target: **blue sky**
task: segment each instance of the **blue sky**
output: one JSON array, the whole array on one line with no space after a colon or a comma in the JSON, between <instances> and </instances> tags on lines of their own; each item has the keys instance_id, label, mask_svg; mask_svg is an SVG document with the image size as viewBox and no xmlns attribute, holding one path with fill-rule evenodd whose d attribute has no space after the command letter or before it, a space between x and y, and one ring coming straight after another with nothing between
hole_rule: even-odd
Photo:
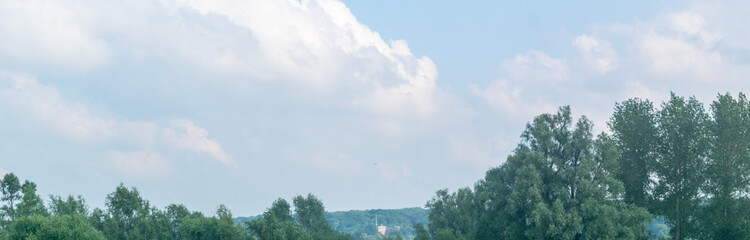
<instances>
[{"instance_id":1,"label":"blue sky","mask_svg":"<svg viewBox=\"0 0 750 240\"><path fill-rule=\"evenodd\" d=\"M344 1L333 0L267 1L136 0L120 3L83 0L65 1L0 1L0 104L0 170L36 182L42 195L83 195L93 207L103 207L104 197L120 183L138 188L144 197L160 208L170 203L185 203L189 208L209 213L224 203L238 216L258 215L276 198L312 192L322 198L328 210L421 207L438 189L468 186L480 179L485 171L502 163L516 144L525 123L537 115L570 104L574 113L592 118L598 131L606 131L606 122L615 103L636 96L660 103L673 91L680 95L694 95L707 104L719 93L747 91L750 59L750 39L744 2L646 1L607 3L596 1L552 2Z\"/></svg>"}]
</instances>

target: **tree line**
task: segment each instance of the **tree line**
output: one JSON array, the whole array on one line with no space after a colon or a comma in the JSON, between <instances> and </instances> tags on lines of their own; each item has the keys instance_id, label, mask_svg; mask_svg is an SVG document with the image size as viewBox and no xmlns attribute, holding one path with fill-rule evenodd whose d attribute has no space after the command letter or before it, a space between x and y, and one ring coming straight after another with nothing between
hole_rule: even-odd
<instances>
[{"instance_id":1,"label":"tree line","mask_svg":"<svg viewBox=\"0 0 750 240\"><path fill-rule=\"evenodd\" d=\"M440 190L425 204L429 211L427 227L418 222L413 225L417 240L472 239L640 239L657 238L647 231L647 224L655 220L670 226L670 239L750 239L750 103L742 92L736 98L727 93L720 95L711 103L708 112L695 97L685 98L672 93L668 101L662 103L658 109L649 100L634 98L616 104L612 115L607 124L611 134L601 133L594 136L592 122L584 116L574 120L569 106L560 107L556 113L541 114L528 123L521 135L521 141L503 164L490 170L472 187L461 188L456 191ZM0 179L3 205L0 209L0 239L312 239L357 239L353 236L336 231L328 220L322 202L312 194L294 197L291 204L284 199L278 199L259 217L244 223L235 223L229 210L221 204L214 216L206 216L199 212L190 211L183 205L173 203L162 210L150 205L134 187L126 188L121 184L105 198L106 208L90 210L81 196L51 196L47 206L36 192L36 184L27 180L22 183L12 172ZM392 239L403 239L398 234Z\"/></svg>"},{"instance_id":2,"label":"tree line","mask_svg":"<svg viewBox=\"0 0 750 240\"><path fill-rule=\"evenodd\" d=\"M750 239L750 201L748 194L750 183L750 104L742 92L735 98L728 93L720 95L711 104L708 112L695 97L685 98L672 94L657 110L649 100L634 98L616 104L608 124L611 134L601 133L594 137L591 121L584 116L574 121L569 107L561 107L555 114L541 114L528 123L521 136L521 141L503 165L487 171L486 175L471 188L461 188L454 192L440 189L426 205L430 209L428 230L422 229L415 239L638 239L656 238L646 232L646 224L656 217L666 222L670 229L670 239Z\"/></svg>"},{"instance_id":3,"label":"tree line","mask_svg":"<svg viewBox=\"0 0 750 240\"><path fill-rule=\"evenodd\" d=\"M156 208L141 196L135 187L127 188L121 183L114 191L106 196L105 209L95 208L91 211L82 196L63 197L51 195L47 206L36 192L36 184L27 180L22 185L15 174L7 173L0 181L3 205L0 209L0 239L18 240L35 239L54 239L58 240L103 239L132 240L144 239L177 240L214 240L219 239L232 240L273 239L311 239L342 240L355 239L351 236L335 231L326 219L323 204L315 195L297 196L291 199L295 209L292 216L291 205L285 200L280 198L259 218L241 224L234 221L231 211L223 205L218 206L215 216L205 216L202 212L191 211L181 204L171 204L163 209Z\"/></svg>"}]
</instances>

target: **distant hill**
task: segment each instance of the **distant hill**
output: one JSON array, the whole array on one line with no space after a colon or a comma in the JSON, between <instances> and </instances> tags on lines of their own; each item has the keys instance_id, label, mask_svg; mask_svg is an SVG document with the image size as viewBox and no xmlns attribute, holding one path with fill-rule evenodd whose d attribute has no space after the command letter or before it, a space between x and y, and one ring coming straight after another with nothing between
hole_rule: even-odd
<instances>
[{"instance_id":1,"label":"distant hill","mask_svg":"<svg viewBox=\"0 0 750 240\"><path fill-rule=\"evenodd\" d=\"M348 211L329 212L325 215L335 230L357 236L362 236L362 239L377 239L378 235L377 228L375 224L376 215L379 226L380 225L386 226L393 229L400 228L400 230L394 231L399 233L407 239L412 239L415 234L413 224L419 222L426 226L428 221L427 217L428 213L427 209L416 207L411 208L397 209L352 210ZM235 222L245 222L260 217L260 215L248 217L239 217L235 218Z\"/></svg>"}]
</instances>

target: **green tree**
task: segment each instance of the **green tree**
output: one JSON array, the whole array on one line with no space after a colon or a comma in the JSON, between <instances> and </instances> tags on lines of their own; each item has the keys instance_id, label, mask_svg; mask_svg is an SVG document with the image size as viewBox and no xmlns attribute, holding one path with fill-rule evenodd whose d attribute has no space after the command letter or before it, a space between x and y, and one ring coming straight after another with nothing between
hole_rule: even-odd
<instances>
[{"instance_id":1,"label":"green tree","mask_svg":"<svg viewBox=\"0 0 750 240\"><path fill-rule=\"evenodd\" d=\"M15 203L21 199L22 195L21 190L21 186L18 177L12 173L7 173L0 182L0 189L2 192L2 196L1 200L8 204L0 208L3 217L7 217L11 221L15 219L16 213L16 208Z\"/></svg>"},{"instance_id":2,"label":"green tree","mask_svg":"<svg viewBox=\"0 0 750 240\"><path fill-rule=\"evenodd\" d=\"M169 220L171 224L171 231L174 239L184 239L180 236L179 227L183 220L191 215L190 211L182 204L171 204L166 207L167 210L166 213Z\"/></svg>"},{"instance_id":3,"label":"green tree","mask_svg":"<svg viewBox=\"0 0 750 240\"><path fill-rule=\"evenodd\" d=\"M173 231L173 226L168 214L150 206L147 200L142 199L137 189L133 188L129 189L120 184L113 193L107 195L105 203L107 207L106 213L101 210L95 209L90 219L93 225L103 232L108 239L119 239L124 240L147 239L155 238L162 239L169 239L174 237Z\"/></svg>"},{"instance_id":4,"label":"green tree","mask_svg":"<svg viewBox=\"0 0 750 240\"><path fill-rule=\"evenodd\" d=\"M299 195L293 198L293 202L296 215L296 219L300 224L304 230L312 235L313 239L352 239L352 236L335 231L331 226L330 222L327 220L324 207L322 201L312 194L309 194L305 197Z\"/></svg>"},{"instance_id":5,"label":"green tree","mask_svg":"<svg viewBox=\"0 0 750 240\"><path fill-rule=\"evenodd\" d=\"M659 156L655 165L654 169L658 177L657 185L654 191L656 199L660 200L661 205L659 213L667 216L673 226L672 231L676 240L688 238L695 234L696 210L699 202L698 193L704 182L705 167L710 145L709 138L709 116L704 110L702 104L692 97L687 100L672 93L670 100L662 105L662 109L658 113L658 150Z\"/></svg>"},{"instance_id":6,"label":"green tree","mask_svg":"<svg viewBox=\"0 0 750 240\"><path fill-rule=\"evenodd\" d=\"M295 207L295 211L297 219L306 231L315 233L316 232L324 232L332 230L331 226L325 216L325 212L323 204L317 197L311 194L309 194L305 197L298 195L293 198L293 202Z\"/></svg>"},{"instance_id":7,"label":"green tree","mask_svg":"<svg viewBox=\"0 0 750 240\"><path fill-rule=\"evenodd\" d=\"M619 165L615 170L616 177L623 183L625 192L624 198L625 202L637 205L643 207L647 207L648 202L653 183L650 178L651 168L655 161L656 153L657 130L656 125L656 114L653 105L650 101L634 98L615 105L615 111L608 124L613 133L613 135L621 154L619 161Z\"/></svg>"},{"instance_id":8,"label":"green tree","mask_svg":"<svg viewBox=\"0 0 750 240\"><path fill-rule=\"evenodd\" d=\"M21 201L17 207L17 216L30 216L35 215L48 216L49 214L40 196L36 192L36 184L27 180L26 180L22 186L22 190L23 196Z\"/></svg>"},{"instance_id":9,"label":"green tree","mask_svg":"<svg viewBox=\"0 0 750 240\"><path fill-rule=\"evenodd\" d=\"M219 239L232 240L239 240L244 238L244 232L241 226L235 223L230 210L224 205L220 205L216 212L218 220L218 225Z\"/></svg>"},{"instance_id":10,"label":"green tree","mask_svg":"<svg viewBox=\"0 0 750 240\"><path fill-rule=\"evenodd\" d=\"M425 229L423 224L421 223L415 223L414 226L416 233L414 240L431 240L431 238L427 230Z\"/></svg>"},{"instance_id":11,"label":"green tree","mask_svg":"<svg viewBox=\"0 0 750 240\"><path fill-rule=\"evenodd\" d=\"M106 225L115 229L106 229L103 231L108 238L113 239L132 239L131 235L140 217L147 215L149 210L148 203L141 198L139 192L134 188L128 189L121 183L115 190L114 192L107 195L105 203L108 215L106 221L114 223L114 227L111 223Z\"/></svg>"},{"instance_id":12,"label":"green tree","mask_svg":"<svg viewBox=\"0 0 750 240\"><path fill-rule=\"evenodd\" d=\"M291 214L291 206L285 199L279 198L273 202L272 207L268 210L273 212L277 220L283 222L289 222L293 221L293 218Z\"/></svg>"},{"instance_id":13,"label":"green tree","mask_svg":"<svg viewBox=\"0 0 750 240\"><path fill-rule=\"evenodd\" d=\"M252 221L246 222L246 224L251 233L251 235L258 239L288 240L296 239L307 240L312 240L313 238L311 234L305 231L303 227L298 223L291 221L279 221L276 217L274 212L269 210L265 212L260 218L253 219Z\"/></svg>"},{"instance_id":14,"label":"green tree","mask_svg":"<svg viewBox=\"0 0 750 240\"><path fill-rule=\"evenodd\" d=\"M75 197L71 195L64 199L60 196L50 195L50 201L49 206L50 212L54 215L75 215L88 216L88 210L85 199L80 195Z\"/></svg>"},{"instance_id":15,"label":"green tree","mask_svg":"<svg viewBox=\"0 0 750 240\"><path fill-rule=\"evenodd\" d=\"M748 190L750 184L750 155L750 104L744 94L740 94L736 100L729 93L719 96L711 105L713 120L710 127L713 144L706 173L707 180L706 191L711 197L707 205L703 217L703 224L705 228L706 238L715 239L750 239L746 217L750 214L747 210L748 206L743 206L743 192Z\"/></svg>"},{"instance_id":16,"label":"green tree","mask_svg":"<svg viewBox=\"0 0 750 240\"><path fill-rule=\"evenodd\" d=\"M455 192L450 194L447 189L440 190L436 192L436 196L425 205L430 211L428 215L430 221L428 225L432 235L437 236L440 229L452 229L453 237L464 236L471 238L475 231L478 207L476 204L474 194L470 188L462 188ZM447 233L443 233L445 236Z\"/></svg>"},{"instance_id":17,"label":"green tree","mask_svg":"<svg viewBox=\"0 0 750 240\"><path fill-rule=\"evenodd\" d=\"M593 124L584 116L574 123L569 107L561 107L556 114L542 114L529 123L521 136L522 142L501 166L489 170L484 178L475 185L472 201L461 200L455 202L467 202L468 213L459 210L456 218L446 214L430 215L430 231L436 239L597 239L634 239L645 238L646 224L651 215L643 208L621 202L623 186L614 176L620 154L613 139L602 133L595 139L591 133ZM453 200L442 190L428 205L431 211L446 212L440 208L450 205ZM446 223L468 222L468 223L451 225ZM476 220L475 226L471 226L471 218ZM468 196L468 188L463 193Z\"/></svg>"},{"instance_id":18,"label":"green tree","mask_svg":"<svg viewBox=\"0 0 750 240\"><path fill-rule=\"evenodd\" d=\"M2 236L6 239L12 240L35 239L77 240L80 239L101 240L105 239L104 235L89 224L83 216L77 215L73 215L53 216L49 218L39 215L28 216L20 217L13 221L8 227L4 228Z\"/></svg>"},{"instance_id":19,"label":"green tree","mask_svg":"<svg viewBox=\"0 0 750 240\"><path fill-rule=\"evenodd\" d=\"M201 240L220 239L220 235L218 225L218 219L200 216L191 216L184 219L183 220L179 227L180 236L184 239L189 240Z\"/></svg>"}]
</instances>

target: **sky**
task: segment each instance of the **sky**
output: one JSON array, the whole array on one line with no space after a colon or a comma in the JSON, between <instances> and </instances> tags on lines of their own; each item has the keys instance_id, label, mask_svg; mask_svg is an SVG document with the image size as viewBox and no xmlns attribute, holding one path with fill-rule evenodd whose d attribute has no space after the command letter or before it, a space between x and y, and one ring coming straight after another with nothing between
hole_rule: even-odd
<instances>
[{"instance_id":1,"label":"sky","mask_svg":"<svg viewBox=\"0 0 750 240\"><path fill-rule=\"evenodd\" d=\"M0 0L0 127L0 173L10 172L37 183L40 195L82 195L92 207L104 207L105 196L119 184L135 187L152 205L162 208L173 202L210 215L223 203L237 216L259 215L277 198L313 193L323 200L327 210L381 209L423 206L438 189L472 186L488 170L502 164L518 143L525 124L538 114L554 112L559 106L570 105L575 116L591 118L597 132L608 131L606 124L615 103L634 97L647 98L659 105L673 92L682 96L696 96L707 108L719 93L736 94L750 89L750 37L748 3L741 1L625 1L618 3L595 1L496 1L234 0L29 1Z\"/></svg>"}]
</instances>

